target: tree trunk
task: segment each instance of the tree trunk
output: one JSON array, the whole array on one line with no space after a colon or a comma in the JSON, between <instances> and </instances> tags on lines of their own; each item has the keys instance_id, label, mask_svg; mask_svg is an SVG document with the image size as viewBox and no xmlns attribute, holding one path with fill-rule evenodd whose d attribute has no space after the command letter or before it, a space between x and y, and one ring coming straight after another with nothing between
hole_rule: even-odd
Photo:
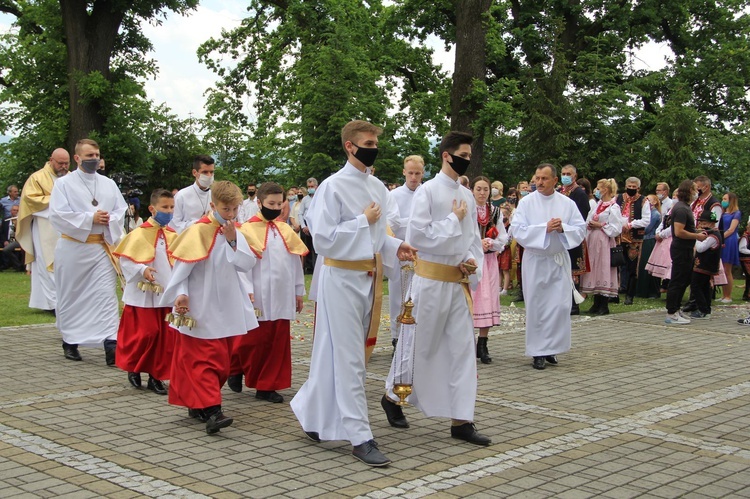
<instances>
[{"instance_id":1,"label":"tree trunk","mask_svg":"<svg viewBox=\"0 0 750 499\"><path fill-rule=\"evenodd\" d=\"M104 118L101 112L101 101L95 98L83 99L78 83L80 78L95 71L100 72L108 82L110 78L109 66L117 35L124 16L124 8L116 9L111 2L104 0L96 0L89 14L86 0L60 0L67 55L67 69L68 75L70 124L67 135L66 142L69 151L73 153L77 141L88 136L94 132L101 132L104 125Z\"/></svg>"},{"instance_id":2,"label":"tree trunk","mask_svg":"<svg viewBox=\"0 0 750 499\"><path fill-rule=\"evenodd\" d=\"M480 174L482 170L484 135L483 131L475 128L474 124L477 119L482 104L468 100L475 80L484 82L486 78L486 34L485 17L488 13L491 5L491 0L455 0L456 26L456 42L455 63L451 93L451 129L464 132L471 133L474 137L474 142L472 146L472 161L467 173L470 179Z\"/></svg>"}]
</instances>

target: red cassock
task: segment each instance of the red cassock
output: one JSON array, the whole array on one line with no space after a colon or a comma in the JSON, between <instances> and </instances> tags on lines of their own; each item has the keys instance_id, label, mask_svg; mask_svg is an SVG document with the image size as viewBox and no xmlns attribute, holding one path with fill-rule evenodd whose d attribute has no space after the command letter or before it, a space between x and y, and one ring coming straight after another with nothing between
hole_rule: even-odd
<instances>
[{"instance_id":1,"label":"red cassock","mask_svg":"<svg viewBox=\"0 0 750 499\"><path fill-rule=\"evenodd\" d=\"M222 404L221 388L227 380L229 374L231 337L215 339L202 339L177 333L172 362L172 376L169 389L168 402L173 405L177 405L195 409L201 409Z\"/></svg>"},{"instance_id":2,"label":"red cassock","mask_svg":"<svg viewBox=\"0 0 750 499\"><path fill-rule=\"evenodd\" d=\"M170 380L171 368L175 339L180 334L165 321L165 315L171 312L171 307L147 308L125 305L118 329L116 353L116 365L121 369L128 372L148 373L158 380Z\"/></svg>"},{"instance_id":3,"label":"red cassock","mask_svg":"<svg viewBox=\"0 0 750 499\"><path fill-rule=\"evenodd\" d=\"M263 391L272 391L290 388L292 371L291 363L290 322L287 318L271 321L259 321L259 327L250 331L245 335L232 337L231 374L244 373L246 386Z\"/></svg>"}]
</instances>

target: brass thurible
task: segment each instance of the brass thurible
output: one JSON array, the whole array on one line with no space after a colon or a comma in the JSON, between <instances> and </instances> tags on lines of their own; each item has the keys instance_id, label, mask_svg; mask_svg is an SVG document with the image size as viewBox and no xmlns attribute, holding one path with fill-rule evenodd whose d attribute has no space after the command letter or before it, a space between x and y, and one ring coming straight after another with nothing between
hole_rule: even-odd
<instances>
[{"instance_id":1,"label":"brass thurible","mask_svg":"<svg viewBox=\"0 0 750 499\"><path fill-rule=\"evenodd\" d=\"M137 285L138 289L144 292L150 291L156 294L161 294L164 290L162 286L155 282L141 281Z\"/></svg>"},{"instance_id":2,"label":"brass thurible","mask_svg":"<svg viewBox=\"0 0 750 499\"><path fill-rule=\"evenodd\" d=\"M187 327L191 329L196 326L197 322L192 317L182 314L168 313L165 318L165 320L175 327L178 328L183 326Z\"/></svg>"}]
</instances>

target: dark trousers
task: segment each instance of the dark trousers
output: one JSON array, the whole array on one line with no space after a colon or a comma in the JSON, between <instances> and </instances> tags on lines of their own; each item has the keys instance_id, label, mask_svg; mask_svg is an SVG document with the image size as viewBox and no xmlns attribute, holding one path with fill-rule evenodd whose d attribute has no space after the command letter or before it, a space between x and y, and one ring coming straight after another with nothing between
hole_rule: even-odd
<instances>
[{"instance_id":1,"label":"dark trousers","mask_svg":"<svg viewBox=\"0 0 750 499\"><path fill-rule=\"evenodd\" d=\"M311 234L305 234L304 231L300 231L299 235L303 242L306 246L310 252L303 259L303 269L306 274L312 274L315 267L316 258L317 256L313 244L313 239Z\"/></svg>"},{"instance_id":2,"label":"dark trousers","mask_svg":"<svg viewBox=\"0 0 750 499\"><path fill-rule=\"evenodd\" d=\"M711 305L712 293L710 281L711 277L710 275L705 274L693 271L692 275L691 284L691 290L695 298L696 304L699 311L705 314L711 314Z\"/></svg>"},{"instance_id":3,"label":"dark trousers","mask_svg":"<svg viewBox=\"0 0 750 499\"><path fill-rule=\"evenodd\" d=\"M688 287L692 279L693 257L693 248L676 248L673 244L670 248L670 254L672 261L672 265L671 276L667 293L666 305L668 314L674 314L680 309L680 305L685 291Z\"/></svg>"}]
</instances>

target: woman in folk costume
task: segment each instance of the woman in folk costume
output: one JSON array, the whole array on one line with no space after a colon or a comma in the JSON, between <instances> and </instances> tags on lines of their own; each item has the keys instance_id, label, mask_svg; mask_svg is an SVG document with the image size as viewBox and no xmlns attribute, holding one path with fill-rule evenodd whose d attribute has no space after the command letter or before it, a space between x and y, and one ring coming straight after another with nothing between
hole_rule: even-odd
<instances>
[{"instance_id":1,"label":"woman in folk costume","mask_svg":"<svg viewBox=\"0 0 750 499\"><path fill-rule=\"evenodd\" d=\"M149 207L152 217L125 236L113 253L119 258L126 285L122 299L125 304L119 326L116 353L116 365L128 373L128 380L136 389L141 387L141 372L149 373L147 388L161 395L167 395L167 390L161 381L170 379L172 358L176 332L165 319L171 308L160 306L160 294L170 281L173 261L167 256L172 243L178 235L168 224L171 220L174 209L174 198L171 192L158 188L152 193Z\"/></svg>"},{"instance_id":2,"label":"woman in folk costume","mask_svg":"<svg viewBox=\"0 0 750 499\"><path fill-rule=\"evenodd\" d=\"M666 293L672 269L672 259L670 253L670 248L672 235L671 224L671 206L661 221L655 233L656 244L648 259L645 270L650 273L653 278L660 280L660 284L659 289L660 293Z\"/></svg>"},{"instance_id":3,"label":"woman in folk costume","mask_svg":"<svg viewBox=\"0 0 750 499\"><path fill-rule=\"evenodd\" d=\"M619 206L616 201L617 185L614 179L600 179L593 195L600 200L595 209L590 211L587 220L587 233L586 237L591 267L590 272L581 275L581 292L588 295L593 295L593 305L587 312L592 314L601 315L609 314L608 302L610 297L618 296L618 283L617 268L610 265L611 248L617 246L616 239L621 233L624 220Z\"/></svg>"},{"instance_id":4,"label":"woman in folk costume","mask_svg":"<svg viewBox=\"0 0 750 499\"><path fill-rule=\"evenodd\" d=\"M308 250L300 238L286 222L286 216L283 212L284 205L288 206L282 187L274 182L264 182L258 190L257 196L261 210L241 226L240 231L249 238L252 249L261 257L251 271L240 274L245 283L258 316L258 328L245 335L236 336L232 345L231 368L228 385L234 392L242 391L242 376L245 375L245 386L256 389L255 398L275 403L283 402L283 396L276 391L291 387L292 366L291 361L290 322L303 308L304 278L301 258L308 254Z\"/></svg>"},{"instance_id":5,"label":"woman in folk costume","mask_svg":"<svg viewBox=\"0 0 750 499\"><path fill-rule=\"evenodd\" d=\"M490 182L488 178L483 176L478 176L471 182L471 189L475 199L480 236L485 256L483 266L482 277L477 286L476 290L472 291L474 327L479 328L479 335L476 354L483 364L488 364L492 362L487 346L489 328L500 324L500 301L499 297L500 281L500 275L497 263L497 254L503 251L508 238L500 209L488 201L490 193Z\"/></svg>"}]
</instances>

